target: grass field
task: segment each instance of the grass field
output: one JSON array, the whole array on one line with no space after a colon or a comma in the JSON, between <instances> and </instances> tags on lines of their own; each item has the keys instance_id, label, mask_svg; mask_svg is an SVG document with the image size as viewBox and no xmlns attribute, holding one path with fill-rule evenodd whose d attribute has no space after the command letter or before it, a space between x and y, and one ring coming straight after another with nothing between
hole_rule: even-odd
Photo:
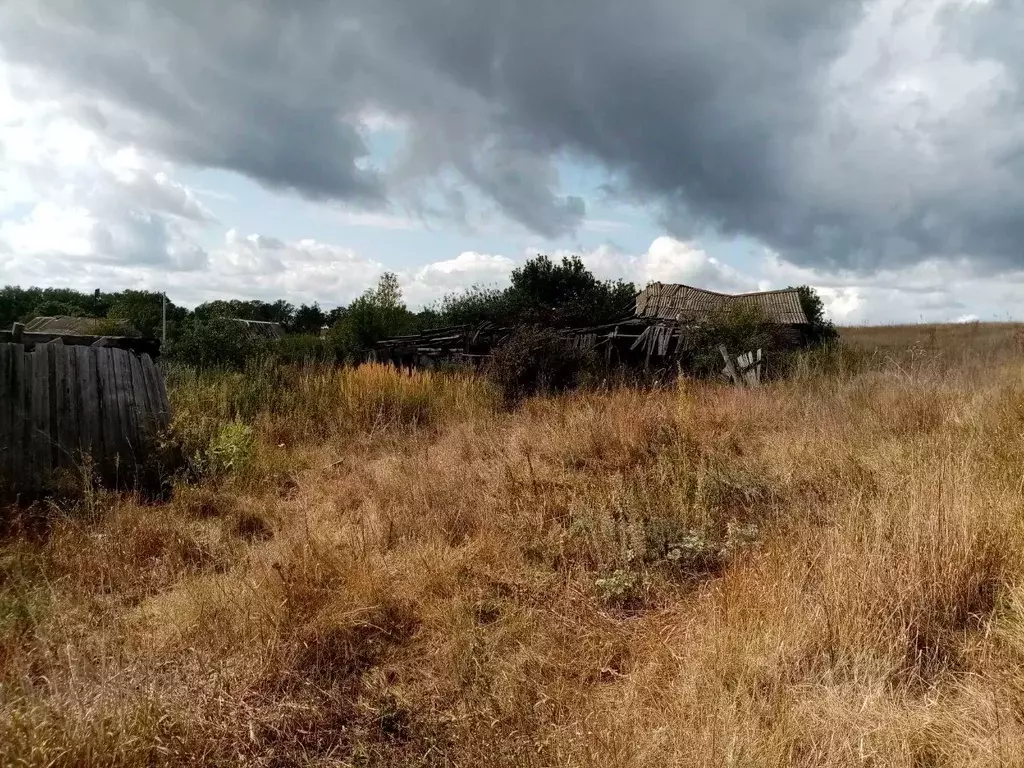
<instances>
[{"instance_id":1,"label":"grass field","mask_svg":"<svg viewBox=\"0 0 1024 768\"><path fill-rule=\"evenodd\" d=\"M48 511L53 524L45 533L31 526L0 543L0 765L775 766L998 766L1018 764L1024 749L1024 332L1016 325L976 325L845 329L843 352L810 356L791 378L753 391L695 382L657 391L622 390L533 399L509 413L484 380L383 369L280 371L213 377L176 372L171 381L179 436L205 480L179 486L168 504L102 494Z\"/></svg>"}]
</instances>

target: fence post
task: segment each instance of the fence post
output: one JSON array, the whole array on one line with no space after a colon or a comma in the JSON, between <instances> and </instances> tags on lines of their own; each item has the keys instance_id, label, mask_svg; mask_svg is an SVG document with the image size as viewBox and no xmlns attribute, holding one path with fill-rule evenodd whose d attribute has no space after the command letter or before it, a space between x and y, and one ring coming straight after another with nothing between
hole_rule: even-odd
<instances>
[{"instance_id":1,"label":"fence post","mask_svg":"<svg viewBox=\"0 0 1024 768\"><path fill-rule=\"evenodd\" d=\"M21 344L22 342L25 325L21 323L15 322L12 327L12 342L16 344Z\"/></svg>"},{"instance_id":2,"label":"fence post","mask_svg":"<svg viewBox=\"0 0 1024 768\"><path fill-rule=\"evenodd\" d=\"M724 344L719 344L718 349L722 356L725 362L725 367L724 372L728 374L736 386L740 388L744 388L744 381L737 370L733 359Z\"/></svg>"}]
</instances>

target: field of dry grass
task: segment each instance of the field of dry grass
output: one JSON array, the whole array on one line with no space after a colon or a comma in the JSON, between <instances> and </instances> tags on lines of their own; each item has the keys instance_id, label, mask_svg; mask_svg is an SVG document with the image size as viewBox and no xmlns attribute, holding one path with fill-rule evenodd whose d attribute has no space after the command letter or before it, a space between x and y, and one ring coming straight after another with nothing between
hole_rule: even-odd
<instances>
[{"instance_id":1,"label":"field of dry grass","mask_svg":"<svg viewBox=\"0 0 1024 768\"><path fill-rule=\"evenodd\" d=\"M400 373L381 368L221 377L176 374L172 382L180 436L206 480L179 486L168 504L100 494L50 512L52 528L12 533L0 546L0 765L905 766L997 766L1017 764L1024 751L1024 354L1015 325L845 329L845 351L806 359L791 378L750 392L702 382L656 391L621 390L535 399L508 413L484 381L463 377Z\"/></svg>"}]
</instances>

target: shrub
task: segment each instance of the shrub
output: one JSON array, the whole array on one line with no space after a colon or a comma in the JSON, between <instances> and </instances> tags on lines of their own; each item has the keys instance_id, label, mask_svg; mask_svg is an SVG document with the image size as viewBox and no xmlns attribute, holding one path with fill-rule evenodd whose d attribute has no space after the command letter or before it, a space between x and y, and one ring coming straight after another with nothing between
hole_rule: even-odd
<instances>
[{"instance_id":1,"label":"shrub","mask_svg":"<svg viewBox=\"0 0 1024 768\"><path fill-rule=\"evenodd\" d=\"M693 352L686 370L693 375L703 378L713 378L720 375L725 364L718 347L723 344L732 356L737 356L745 352L760 349L768 372L778 372L784 363L785 351L789 345L784 336L784 329L768 319L756 306L738 305L712 314L709 319L696 328L693 333Z\"/></svg>"},{"instance_id":2,"label":"shrub","mask_svg":"<svg viewBox=\"0 0 1024 768\"><path fill-rule=\"evenodd\" d=\"M289 334L267 345L267 350L277 362L288 365L299 364L314 364L335 362L337 356L335 347L330 340L321 338L317 335L307 334Z\"/></svg>"},{"instance_id":3,"label":"shrub","mask_svg":"<svg viewBox=\"0 0 1024 768\"><path fill-rule=\"evenodd\" d=\"M826 318L823 301L815 290L809 286L804 285L797 288L802 309L807 317L809 322L808 332L805 340L809 345L816 346L831 343L838 341L839 335L833 323Z\"/></svg>"},{"instance_id":4,"label":"shrub","mask_svg":"<svg viewBox=\"0 0 1024 768\"><path fill-rule=\"evenodd\" d=\"M573 346L570 340L553 330L537 326L520 327L494 348L492 356L486 368L487 375L499 388L507 404L514 403L525 397L543 391L562 391L579 385L588 372L596 368L596 360L592 354L582 352Z\"/></svg>"},{"instance_id":5,"label":"shrub","mask_svg":"<svg viewBox=\"0 0 1024 768\"><path fill-rule=\"evenodd\" d=\"M248 360L269 352L269 340L251 338L238 323L226 318L214 317L207 320L194 320L186 324L166 351L167 357L177 363L201 369L218 368L240 370L244 368Z\"/></svg>"}]
</instances>

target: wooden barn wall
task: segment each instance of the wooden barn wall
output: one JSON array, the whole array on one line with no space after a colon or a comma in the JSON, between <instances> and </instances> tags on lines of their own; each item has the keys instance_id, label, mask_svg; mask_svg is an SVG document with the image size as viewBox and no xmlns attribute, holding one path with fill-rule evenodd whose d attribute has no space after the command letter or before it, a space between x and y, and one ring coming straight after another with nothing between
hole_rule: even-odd
<instances>
[{"instance_id":1,"label":"wooden barn wall","mask_svg":"<svg viewBox=\"0 0 1024 768\"><path fill-rule=\"evenodd\" d=\"M142 463L153 432L168 426L170 410L164 382L151 357L119 349L52 344L36 345L30 352L22 344L0 343L0 497L33 498L52 489L62 470L79 473L89 463L105 483L121 482Z\"/></svg>"}]
</instances>

